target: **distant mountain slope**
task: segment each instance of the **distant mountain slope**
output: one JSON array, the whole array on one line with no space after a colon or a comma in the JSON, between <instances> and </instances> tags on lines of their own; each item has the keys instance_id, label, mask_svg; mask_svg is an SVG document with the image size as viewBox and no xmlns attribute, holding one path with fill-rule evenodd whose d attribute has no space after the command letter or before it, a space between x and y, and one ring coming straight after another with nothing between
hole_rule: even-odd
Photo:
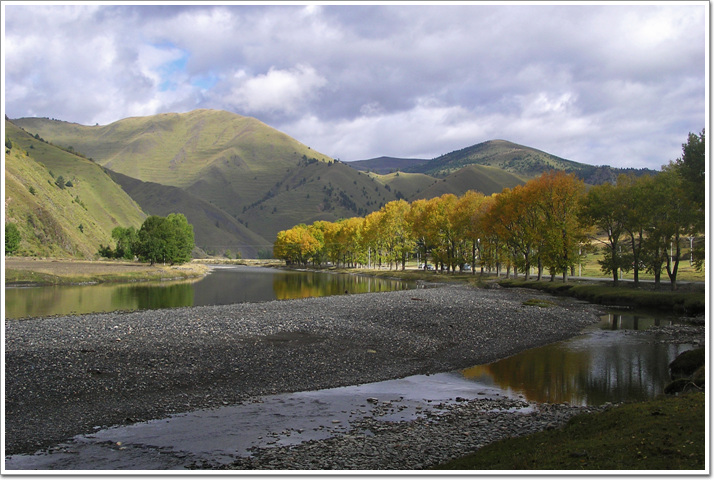
<instances>
[{"instance_id":1,"label":"distant mountain slope","mask_svg":"<svg viewBox=\"0 0 714 480\"><path fill-rule=\"evenodd\" d=\"M296 162L304 156L326 162L332 159L311 149L281 132L272 128L253 118L216 110L196 110L186 113L171 113L123 119L106 126L87 126L41 118L24 118L13 121L30 133L36 133L55 144L73 148L114 171L144 181L187 188L210 175L223 175L228 186L248 175L259 176L254 188L263 190L271 184L260 179L283 168L286 161Z\"/></svg>"},{"instance_id":2,"label":"distant mountain slope","mask_svg":"<svg viewBox=\"0 0 714 480\"><path fill-rule=\"evenodd\" d=\"M519 184L523 184L527 181L518 176L499 168L479 165L469 165L437 181L422 191L413 196L409 200L433 198L447 193L451 193L459 196L465 193L469 190L474 190L482 193L487 196L495 193L499 193L505 188L512 188Z\"/></svg>"},{"instance_id":3,"label":"distant mountain slope","mask_svg":"<svg viewBox=\"0 0 714 480\"><path fill-rule=\"evenodd\" d=\"M5 152L5 187L6 221L17 225L23 239L18 253L24 255L87 258L93 258L100 246L112 243L111 232L115 226L140 226L145 216L140 207L94 162L58 148L33 137L10 122L5 121L6 135L13 147ZM60 176L72 185L62 189L56 183Z\"/></svg>"},{"instance_id":4,"label":"distant mountain slope","mask_svg":"<svg viewBox=\"0 0 714 480\"><path fill-rule=\"evenodd\" d=\"M320 219L331 220L367 214L397 197L390 190L369 176L317 152L284 134L254 119L222 111L198 110L182 114L164 114L148 117L124 119L110 125L89 127L50 119L27 118L15 120L25 129L55 143L80 152L118 173L146 182L181 188L195 197L212 205L247 228L271 245L278 231L302 222L308 223ZM164 199L159 195L149 196L145 190L139 200L147 211L159 211L166 208ZM206 232L204 238L211 238L215 232ZM196 232L203 227L194 225Z\"/></svg>"},{"instance_id":5,"label":"distant mountain slope","mask_svg":"<svg viewBox=\"0 0 714 480\"><path fill-rule=\"evenodd\" d=\"M620 169L604 166L594 166L567 160L539 150L503 140L491 140L440 156L424 164L413 167L407 171L442 177L451 174L468 165L481 165L499 168L517 175L526 179L536 177L546 171L553 169L575 174L589 184L599 184L608 181L614 181L619 174L629 172L644 173L648 170Z\"/></svg>"},{"instance_id":6,"label":"distant mountain slope","mask_svg":"<svg viewBox=\"0 0 714 480\"><path fill-rule=\"evenodd\" d=\"M399 158L382 156L377 158L347 162L346 164L358 170L372 172L379 174L387 174L402 170L416 167L430 161L426 159Z\"/></svg>"},{"instance_id":7,"label":"distant mountain slope","mask_svg":"<svg viewBox=\"0 0 714 480\"><path fill-rule=\"evenodd\" d=\"M434 177L424 174L417 173L396 172L388 174L381 175L374 173L370 174L379 182L390 188L392 192L400 198L408 199L412 198L417 194L431 185L439 181Z\"/></svg>"},{"instance_id":8,"label":"distant mountain slope","mask_svg":"<svg viewBox=\"0 0 714 480\"><path fill-rule=\"evenodd\" d=\"M171 213L183 213L190 224L194 225L195 245L207 254L222 255L228 250L234 253L240 252L242 258L256 258L260 250L269 250L272 243L250 230L224 211L178 187L166 186L151 182L143 182L107 169L109 176L127 192L144 210L148 214L167 216Z\"/></svg>"}]
</instances>

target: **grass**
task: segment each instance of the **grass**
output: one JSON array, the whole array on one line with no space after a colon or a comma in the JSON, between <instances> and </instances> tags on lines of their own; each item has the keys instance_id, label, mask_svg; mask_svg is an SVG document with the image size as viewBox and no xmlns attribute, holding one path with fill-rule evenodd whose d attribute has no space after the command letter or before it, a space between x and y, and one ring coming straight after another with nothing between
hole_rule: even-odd
<instances>
[{"instance_id":1,"label":"grass","mask_svg":"<svg viewBox=\"0 0 714 480\"><path fill-rule=\"evenodd\" d=\"M521 303L525 306L535 306L543 308L548 308L556 305L554 302L542 299L537 299L533 298L535 299L529 299Z\"/></svg>"},{"instance_id":2,"label":"grass","mask_svg":"<svg viewBox=\"0 0 714 480\"><path fill-rule=\"evenodd\" d=\"M527 436L503 440L486 446L472 454L436 467L437 470L571 470L576 471L599 470L681 470L702 471L705 467L705 393L691 393L678 397L661 397L651 401L621 405L601 413L580 415L573 418L563 428L545 431Z\"/></svg>"},{"instance_id":3,"label":"grass","mask_svg":"<svg viewBox=\"0 0 714 480\"><path fill-rule=\"evenodd\" d=\"M18 254L25 255L90 258L97 252L100 243L107 244L111 242L111 230L117 226L140 226L145 216L137 204L94 163L34 138L6 120L6 132L14 147L5 155L6 221L15 223L20 231L22 240ZM74 185L61 190L54 181L60 176Z\"/></svg>"},{"instance_id":4,"label":"grass","mask_svg":"<svg viewBox=\"0 0 714 480\"><path fill-rule=\"evenodd\" d=\"M96 262L69 260L47 260L6 258L5 273L5 279L6 285L23 285L27 284L38 285L61 285L118 282L129 282L191 278L204 275L207 271L207 267L197 263L171 266L165 265L157 265L151 266L147 264L118 261L106 261Z\"/></svg>"},{"instance_id":5,"label":"grass","mask_svg":"<svg viewBox=\"0 0 714 480\"><path fill-rule=\"evenodd\" d=\"M685 291L651 290L637 289L626 286L615 287L609 284L598 284L591 282L583 284L542 281L504 280L498 282L501 286L510 287L530 288L556 295L567 295L593 303L631 307L641 309L651 309L664 310L691 315L704 314L706 304L704 291Z\"/></svg>"}]
</instances>

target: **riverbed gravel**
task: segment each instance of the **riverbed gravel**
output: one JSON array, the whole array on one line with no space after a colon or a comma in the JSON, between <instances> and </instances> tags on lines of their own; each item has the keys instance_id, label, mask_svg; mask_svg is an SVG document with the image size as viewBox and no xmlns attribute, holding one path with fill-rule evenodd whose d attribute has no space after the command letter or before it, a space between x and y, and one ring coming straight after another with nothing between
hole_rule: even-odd
<instances>
[{"instance_id":1,"label":"riverbed gravel","mask_svg":"<svg viewBox=\"0 0 714 480\"><path fill-rule=\"evenodd\" d=\"M30 453L102 427L133 423L198 409L237 404L257 396L343 386L448 371L491 362L530 348L569 338L598 320L596 307L567 298L556 298L521 289L485 290L462 285L443 285L413 290L243 304L13 320L5 320L5 454ZM399 443L401 428L418 429L418 433L408 436L436 447L440 436L429 442L428 421L420 421L408 427L398 426L387 442ZM295 463L295 468L373 468L361 465ZM424 461L390 463L388 458L376 468L418 468ZM556 304L548 308L523 305L524 300L544 297ZM371 438L345 436L332 442L374 442ZM269 460L235 467L272 468ZM448 415L469 415L467 402Z\"/></svg>"}]
</instances>

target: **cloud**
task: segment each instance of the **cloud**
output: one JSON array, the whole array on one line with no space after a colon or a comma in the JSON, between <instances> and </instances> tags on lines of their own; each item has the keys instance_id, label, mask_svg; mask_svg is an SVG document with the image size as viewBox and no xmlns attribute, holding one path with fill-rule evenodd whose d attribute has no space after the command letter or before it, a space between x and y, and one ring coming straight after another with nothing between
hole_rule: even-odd
<instances>
[{"instance_id":1,"label":"cloud","mask_svg":"<svg viewBox=\"0 0 714 480\"><path fill-rule=\"evenodd\" d=\"M83 5L5 5L5 105L10 118L38 114L83 123L108 123L128 116L206 108L224 109L256 117L324 153L350 160L386 155L429 158L493 138L504 138L584 163L658 167L679 155L688 132L700 131L706 122L706 3L689 4L417 5Z\"/></svg>"},{"instance_id":2,"label":"cloud","mask_svg":"<svg viewBox=\"0 0 714 480\"><path fill-rule=\"evenodd\" d=\"M236 72L230 80L232 86L229 94L223 100L234 109L251 114L281 114L294 114L317 96L318 90L326 84L327 80L321 76L310 65L298 65L294 68L283 70L271 67L267 73L250 77L243 70Z\"/></svg>"}]
</instances>

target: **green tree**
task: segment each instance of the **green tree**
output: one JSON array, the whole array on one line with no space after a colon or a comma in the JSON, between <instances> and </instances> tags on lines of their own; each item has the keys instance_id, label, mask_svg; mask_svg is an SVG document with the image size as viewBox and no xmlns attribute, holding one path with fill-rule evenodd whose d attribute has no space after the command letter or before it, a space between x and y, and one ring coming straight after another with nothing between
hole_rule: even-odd
<instances>
[{"instance_id":1,"label":"green tree","mask_svg":"<svg viewBox=\"0 0 714 480\"><path fill-rule=\"evenodd\" d=\"M614 284L619 285L619 269L630 270L626 257L622 253L622 238L625 234L625 226L626 218L621 208L624 201L622 189L609 183L605 183L591 188L582 200L580 215L580 220L583 225L596 227L590 239L601 243L604 258L598 261L603 272L607 274L612 274Z\"/></svg>"},{"instance_id":2,"label":"green tree","mask_svg":"<svg viewBox=\"0 0 714 480\"><path fill-rule=\"evenodd\" d=\"M170 264L183 263L190 260L194 242L193 227L187 221L183 214L171 214L167 217L149 216L143 223L138 233L138 238L132 249L141 261L148 261L152 265L157 262L170 263Z\"/></svg>"},{"instance_id":3,"label":"green tree","mask_svg":"<svg viewBox=\"0 0 714 480\"><path fill-rule=\"evenodd\" d=\"M135 255L134 251L134 247L138 240L138 231L133 227L115 227L112 231L111 237L116 241L116 246L113 257L118 258L123 258L129 260L133 260Z\"/></svg>"},{"instance_id":4,"label":"green tree","mask_svg":"<svg viewBox=\"0 0 714 480\"><path fill-rule=\"evenodd\" d=\"M170 235L169 254L169 260L171 264L181 263L185 263L191 260L192 251L195 245L195 239L193 227L187 220L183 214L177 213L168 214L167 221L169 224Z\"/></svg>"},{"instance_id":5,"label":"green tree","mask_svg":"<svg viewBox=\"0 0 714 480\"><path fill-rule=\"evenodd\" d=\"M65 189L66 185L65 180L61 174L60 176L58 176L55 182L56 185L61 189Z\"/></svg>"},{"instance_id":6,"label":"green tree","mask_svg":"<svg viewBox=\"0 0 714 480\"><path fill-rule=\"evenodd\" d=\"M705 181L706 158L705 143L705 129L698 135L689 132L688 140L682 147L682 156L668 166L679 175L682 180L682 188L688 199L695 208L696 214L693 225L693 233L705 233L705 192L706 188ZM695 259L695 265L697 269L701 270L703 266L705 257L705 242L700 242L693 252Z\"/></svg>"},{"instance_id":7,"label":"green tree","mask_svg":"<svg viewBox=\"0 0 714 480\"><path fill-rule=\"evenodd\" d=\"M21 235L17 227L14 223L5 223L5 255L11 255L15 253L19 248L21 240Z\"/></svg>"}]
</instances>

